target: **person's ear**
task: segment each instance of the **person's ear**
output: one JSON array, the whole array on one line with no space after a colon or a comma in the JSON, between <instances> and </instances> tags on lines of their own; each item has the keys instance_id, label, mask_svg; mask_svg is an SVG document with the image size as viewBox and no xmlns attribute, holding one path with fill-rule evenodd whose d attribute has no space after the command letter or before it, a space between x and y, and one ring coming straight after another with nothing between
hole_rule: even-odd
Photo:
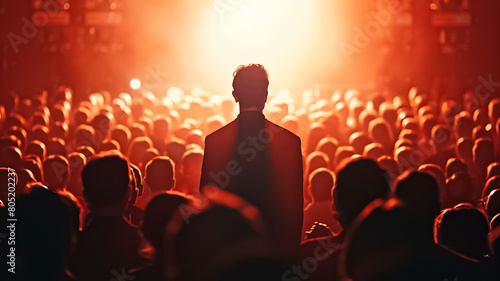
<instances>
[{"instance_id":1,"label":"person's ear","mask_svg":"<svg viewBox=\"0 0 500 281\"><path fill-rule=\"evenodd\" d=\"M169 189L170 189L174 188L175 184L175 179L172 179Z\"/></svg>"},{"instance_id":2,"label":"person's ear","mask_svg":"<svg viewBox=\"0 0 500 281\"><path fill-rule=\"evenodd\" d=\"M232 91L232 95L234 98L236 103L238 103L238 100L236 92L234 90Z\"/></svg>"}]
</instances>

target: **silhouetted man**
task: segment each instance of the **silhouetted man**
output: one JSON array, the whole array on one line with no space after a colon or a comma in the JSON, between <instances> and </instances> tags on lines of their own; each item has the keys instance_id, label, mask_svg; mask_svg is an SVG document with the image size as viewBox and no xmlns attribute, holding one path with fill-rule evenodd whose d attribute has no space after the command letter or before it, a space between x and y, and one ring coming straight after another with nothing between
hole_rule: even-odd
<instances>
[{"instance_id":1,"label":"silhouetted man","mask_svg":"<svg viewBox=\"0 0 500 281\"><path fill-rule=\"evenodd\" d=\"M241 66L233 73L233 96L240 108L240 113L236 119L227 125L207 136L205 140L205 150L200 185L200 189L207 185L216 186L238 195L257 207L261 212L273 239L292 250L300 245L303 211L303 200L302 187L303 177L301 147L300 138L287 130L267 120L262 112L268 95L267 89L269 82L267 72L263 66L258 64L251 64L246 66Z\"/></svg>"},{"instance_id":2,"label":"silhouetted man","mask_svg":"<svg viewBox=\"0 0 500 281\"><path fill-rule=\"evenodd\" d=\"M86 227L79 233L73 257L70 263L70 270L78 280L113 280L117 274L122 274L125 270L139 266L145 260L138 254L142 245L142 240L139 230L126 221L123 215L129 202L131 193L130 180L132 176L127 161L119 156L110 153L97 156L88 162L82 171L83 193L93 217Z\"/></svg>"}]
</instances>

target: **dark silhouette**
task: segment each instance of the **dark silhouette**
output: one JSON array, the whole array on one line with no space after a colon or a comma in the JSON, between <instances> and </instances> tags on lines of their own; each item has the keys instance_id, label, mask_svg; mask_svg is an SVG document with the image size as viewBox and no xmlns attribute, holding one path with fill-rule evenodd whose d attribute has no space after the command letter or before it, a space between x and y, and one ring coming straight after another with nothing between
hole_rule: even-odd
<instances>
[{"instance_id":1,"label":"dark silhouette","mask_svg":"<svg viewBox=\"0 0 500 281\"><path fill-rule=\"evenodd\" d=\"M333 216L341 225L342 231L334 236L306 241L301 246L299 258L304 259L311 257L321 256L321 263L318 263L318 269L308 275L309 280L340 280L341 276L339 271L340 263L340 256L346 236L349 231L351 225L362 210L375 199L387 199L390 193L389 182L389 176L373 160L364 158L354 158L344 163L337 174L337 179L333 191ZM291 274L286 277L291 279L298 276Z\"/></svg>"},{"instance_id":2,"label":"dark silhouette","mask_svg":"<svg viewBox=\"0 0 500 281\"><path fill-rule=\"evenodd\" d=\"M78 210L75 204L67 197L56 193L45 188L40 188L36 189L32 189L30 193L19 197L17 201L17 212L18 222L16 225L16 259L17 265L13 280L47 280L62 281L73 280L67 271L67 266L72 246L73 239L79 226Z\"/></svg>"},{"instance_id":3,"label":"dark silhouette","mask_svg":"<svg viewBox=\"0 0 500 281\"><path fill-rule=\"evenodd\" d=\"M173 249L165 249L163 241L165 229L167 225L175 214L183 205L187 205L192 199L183 195L182 194L170 191L166 191L156 195L148 204L144 213L144 219L141 227L145 239L153 246L154 250L153 258L150 263L140 268L131 271L130 275L135 276L135 281L162 280L163 274L163 269L165 266L165 251Z\"/></svg>"},{"instance_id":4,"label":"dark silhouette","mask_svg":"<svg viewBox=\"0 0 500 281\"><path fill-rule=\"evenodd\" d=\"M80 280L109 280L114 278L113 270L120 273L124 270L139 266L143 260L138 253L142 243L138 229L130 225L123 216L128 204L131 193L130 183L132 175L127 161L116 155L102 155L88 162L82 172L83 192L91 213L91 219L86 227L79 234L74 254L71 260L70 271Z\"/></svg>"},{"instance_id":5,"label":"dark silhouette","mask_svg":"<svg viewBox=\"0 0 500 281\"><path fill-rule=\"evenodd\" d=\"M234 72L233 89L233 95L240 108L240 113L234 121L206 137L200 188L209 185L213 185L234 193L259 208L272 236L279 242L293 248L299 247L302 226L303 198L302 186L303 178L301 145L300 138L283 128L267 120L262 113L267 99L268 74L262 65L253 64L246 66L241 66ZM313 143L312 150L317 145Z\"/></svg>"}]
</instances>

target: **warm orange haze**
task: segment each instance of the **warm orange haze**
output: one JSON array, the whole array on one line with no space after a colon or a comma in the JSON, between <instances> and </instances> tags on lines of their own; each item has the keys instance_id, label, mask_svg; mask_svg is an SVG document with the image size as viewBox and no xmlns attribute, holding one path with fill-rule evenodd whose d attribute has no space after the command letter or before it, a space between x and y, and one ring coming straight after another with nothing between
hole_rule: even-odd
<instances>
[{"instance_id":1,"label":"warm orange haze","mask_svg":"<svg viewBox=\"0 0 500 281\"><path fill-rule=\"evenodd\" d=\"M500 50L500 1L492 0L110 0L0 0L0 280L85 281L404 281L500 281Z\"/></svg>"}]
</instances>

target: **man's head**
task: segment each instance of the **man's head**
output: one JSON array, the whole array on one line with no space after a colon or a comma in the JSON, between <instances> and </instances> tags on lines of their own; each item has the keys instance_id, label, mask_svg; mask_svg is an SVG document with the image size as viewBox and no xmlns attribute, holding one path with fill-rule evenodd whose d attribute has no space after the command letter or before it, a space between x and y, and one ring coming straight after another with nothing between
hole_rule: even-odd
<instances>
[{"instance_id":1,"label":"man's head","mask_svg":"<svg viewBox=\"0 0 500 281\"><path fill-rule=\"evenodd\" d=\"M145 169L146 171L144 180L147 185L151 188L152 192L162 191L166 190L170 190L175 184L174 173L175 167L173 161L169 157L165 156L158 156L153 159L147 164Z\"/></svg>"},{"instance_id":2,"label":"man's head","mask_svg":"<svg viewBox=\"0 0 500 281\"><path fill-rule=\"evenodd\" d=\"M43 171L45 183L51 190L61 190L65 188L68 182L69 178L69 164L65 157L58 155L51 155L44 161L43 166Z\"/></svg>"},{"instance_id":3,"label":"man's head","mask_svg":"<svg viewBox=\"0 0 500 281\"><path fill-rule=\"evenodd\" d=\"M93 212L105 208L112 208L113 210L122 211L124 210L128 202L131 190L129 185L131 177L129 166L126 160L116 155L105 155L93 159L86 164L82 171L82 181L84 188L84 195L86 200Z\"/></svg>"},{"instance_id":4,"label":"man's head","mask_svg":"<svg viewBox=\"0 0 500 281\"><path fill-rule=\"evenodd\" d=\"M236 101L240 103L240 109L256 108L262 110L266 101L268 92L267 93L268 84L269 86L268 74L265 68L259 64L250 64L248 65L240 65L233 74L233 95Z\"/></svg>"},{"instance_id":5,"label":"man's head","mask_svg":"<svg viewBox=\"0 0 500 281\"><path fill-rule=\"evenodd\" d=\"M388 198L390 191L388 179L385 172L378 165L375 161L364 158L354 159L349 161L339 170L333 191L334 209L337 218L342 226L345 228L349 227L359 213L372 201L379 198L384 200Z\"/></svg>"}]
</instances>

